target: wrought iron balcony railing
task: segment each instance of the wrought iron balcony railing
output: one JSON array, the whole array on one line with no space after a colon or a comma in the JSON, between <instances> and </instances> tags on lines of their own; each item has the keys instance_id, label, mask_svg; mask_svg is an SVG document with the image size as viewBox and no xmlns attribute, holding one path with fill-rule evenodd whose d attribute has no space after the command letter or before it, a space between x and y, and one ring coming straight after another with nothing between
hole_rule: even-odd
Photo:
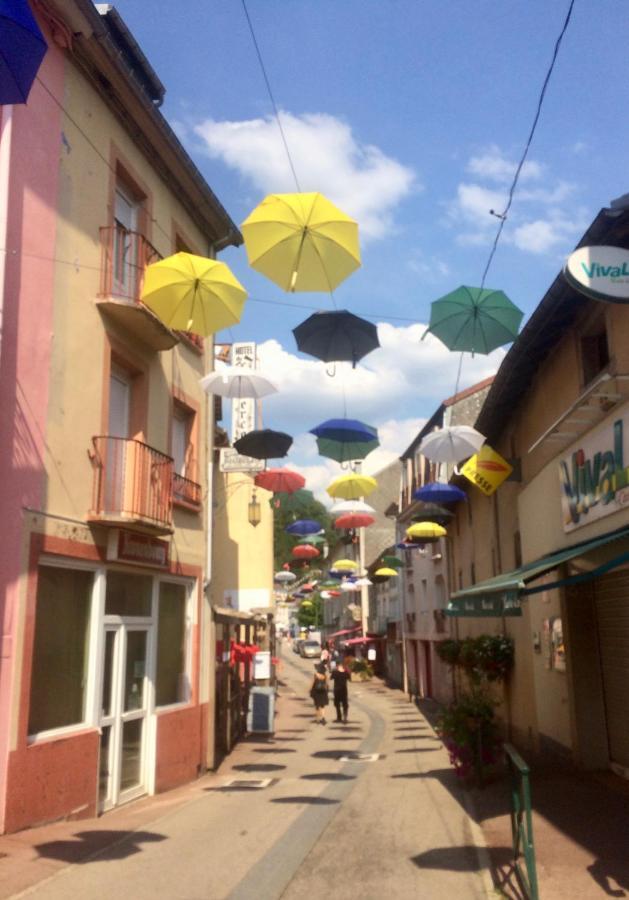
<instances>
[{"instance_id":1,"label":"wrought iron balcony railing","mask_svg":"<svg viewBox=\"0 0 629 900\"><path fill-rule=\"evenodd\" d=\"M196 511L200 510L202 505L201 486L197 483L181 475L174 473L173 478L173 501L174 503Z\"/></svg>"},{"instance_id":2,"label":"wrought iron balcony railing","mask_svg":"<svg viewBox=\"0 0 629 900\"><path fill-rule=\"evenodd\" d=\"M163 534L172 533L173 469L172 458L137 440L106 436L93 437L94 452L92 458L95 469L93 507L90 518L105 524L124 525Z\"/></svg>"}]
</instances>

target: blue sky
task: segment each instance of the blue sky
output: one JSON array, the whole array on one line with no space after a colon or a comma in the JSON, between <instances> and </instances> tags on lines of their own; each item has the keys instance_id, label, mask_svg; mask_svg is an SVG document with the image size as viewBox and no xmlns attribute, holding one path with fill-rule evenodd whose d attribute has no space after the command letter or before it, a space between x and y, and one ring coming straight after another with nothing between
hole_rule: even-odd
<instances>
[{"instance_id":1,"label":"blue sky","mask_svg":"<svg viewBox=\"0 0 629 900\"><path fill-rule=\"evenodd\" d=\"M244 247L221 255L251 293L241 324L217 339L259 341L262 363L280 381L281 393L265 402L265 424L299 434L322 419L341 414L340 383L344 379L349 414L382 428L384 450L371 461L374 468L403 450L421 422L454 387L457 360L436 341L419 342L431 302L461 284L478 285L498 223L487 210L503 208L508 187L529 131L543 79L569 5L563 0L248 0L248 7L303 190L320 190L360 222L364 266L336 291L337 304L385 323L381 331L382 350L370 355L355 372L329 379L320 363L297 356L291 330L315 308L331 308L328 296L313 294L286 295L247 266ZM616 0L577 0L548 91L539 125L486 286L502 289L528 315L535 308L568 254L601 207L628 190L626 93L629 71L621 3ZM295 189L240 1L183 0L176 5L164 0L120 0L115 4L167 88L163 111L234 220L239 224L267 192ZM317 462L311 440L299 437L291 460L309 467L315 487L336 471ZM464 361L462 385L470 384L497 368L501 355Z\"/></svg>"}]
</instances>

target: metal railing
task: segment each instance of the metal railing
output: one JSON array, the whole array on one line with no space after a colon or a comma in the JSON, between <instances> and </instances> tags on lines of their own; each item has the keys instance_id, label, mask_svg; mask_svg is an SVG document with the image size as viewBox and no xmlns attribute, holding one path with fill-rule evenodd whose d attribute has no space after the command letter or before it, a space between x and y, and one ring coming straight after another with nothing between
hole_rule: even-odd
<instances>
[{"instance_id":1,"label":"metal railing","mask_svg":"<svg viewBox=\"0 0 629 900\"><path fill-rule=\"evenodd\" d=\"M529 767L511 744L505 742L504 749L510 777L511 795L511 822L514 862L514 866L524 891L529 900L539 900L535 852L533 833L529 776L530 772ZM525 868L524 872L520 860L524 856Z\"/></svg>"},{"instance_id":2,"label":"metal railing","mask_svg":"<svg viewBox=\"0 0 629 900\"><path fill-rule=\"evenodd\" d=\"M96 468L94 487L93 512L100 519L119 519L144 522L169 530L172 526L173 473L173 462L172 458L137 440L107 436L97 436L92 438L94 447L93 462Z\"/></svg>"},{"instance_id":3,"label":"metal railing","mask_svg":"<svg viewBox=\"0 0 629 900\"><path fill-rule=\"evenodd\" d=\"M161 259L161 255L142 233L129 230L117 223L112 226L100 227L102 254L101 277L101 295L105 297L117 297L140 303L141 290L146 266Z\"/></svg>"},{"instance_id":4,"label":"metal railing","mask_svg":"<svg viewBox=\"0 0 629 900\"><path fill-rule=\"evenodd\" d=\"M197 483L179 474L173 473L173 502L178 503L199 510L202 505L201 486Z\"/></svg>"}]
</instances>

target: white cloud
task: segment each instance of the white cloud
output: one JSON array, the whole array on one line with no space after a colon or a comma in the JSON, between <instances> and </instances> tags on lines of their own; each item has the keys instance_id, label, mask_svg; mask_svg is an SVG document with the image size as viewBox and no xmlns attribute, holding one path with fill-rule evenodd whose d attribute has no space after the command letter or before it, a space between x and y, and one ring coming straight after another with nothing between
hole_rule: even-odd
<instances>
[{"instance_id":1,"label":"white cloud","mask_svg":"<svg viewBox=\"0 0 629 900\"><path fill-rule=\"evenodd\" d=\"M506 158L498 146L492 144L482 155L471 157L465 169L471 174L486 180L509 183L515 175L517 163ZM520 181L540 179L543 171L541 164L531 160L524 163L519 176Z\"/></svg>"},{"instance_id":2,"label":"white cloud","mask_svg":"<svg viewBox=\"0 0 629 900\"><path fill-rule=\"evenodd\" d=\"M418 190L415 171L386 155L376 146L358 143L348 124L328 114L305 114L297 116L282 111L280 118L302 191L322 191L344 211L358 220L362 238L380 238L392 232L394 208L413 190ZM294 191L295 185L276 121L273 117L243 121L217 121L209 119L196 126L195 131L204 141L208 153L237 171L262 193Z\"/></svg>"},{"instance_id":3,"label":"white cloud","mask_svg":"<svg viewBox=\"0 0 629 900\"><path fill-rule=\"evenodd\" d=\"M487 188L477 184L461 183L457 189L457 198L451 211L453 215L479 227L496 227L496 220L491 216L490 209L500 214L507 203L507 195L505 191Z\"/></svg>"},{"instance_id":4,"label":"white cloud","mask_svg":"<svg viewBox=\"0 0 629 900\"><path fill-rule=\"evenodd\" d=\"M553 213L546 219L539 219L525 223L517 227L507 239L520 249L537 254L552 252L567 243L572 243L582 232L585 226L581 216L574 218L567 218L559 213Z\"/></svg>"}]
</instances>

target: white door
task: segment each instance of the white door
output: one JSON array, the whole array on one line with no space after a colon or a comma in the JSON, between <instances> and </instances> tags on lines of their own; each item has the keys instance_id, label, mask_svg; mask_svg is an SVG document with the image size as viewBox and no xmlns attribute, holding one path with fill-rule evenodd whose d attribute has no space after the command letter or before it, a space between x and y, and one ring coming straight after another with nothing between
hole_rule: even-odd
<instances>
[{"instance_id":1,"label":"white door","mask_svg":"<svg viewBox=\"0 0 629 900\"><path fill-rule=\"evenodd\" d=\"M108 431L105 454L105 468L104 511L111 513L120 513L124 507L125 476L128 450L127 439L130 435L130 414L131 382L122 371L112 370L110 376Z\"/></svg>"},{"instance_id":2,"label":"white door","mask_svg":"<svg viewBox=\"0 0 629 900\"><path fill-rule=\"evenodd\" d=\"M135 294L135 286L138 280L137 265L137 245L136 236L138 216L138 210L137 205L123 189L117 186L115 196L114 219L113 264L113 281L114 293L133 298Z\"/></svg>"},{"instance_id":3,"label":"white door","mask_svg":"<svg viewBox=\"0 0 629 900\"><path fill-rule=\"evenodd\" d=\"M99 810L103 811L138 797L147 792L148 689L147 662L150 658L151 626L131 624L123 621L119 624L106 624L100 730L99 797Z\"/></svg>"}]
</instances>

